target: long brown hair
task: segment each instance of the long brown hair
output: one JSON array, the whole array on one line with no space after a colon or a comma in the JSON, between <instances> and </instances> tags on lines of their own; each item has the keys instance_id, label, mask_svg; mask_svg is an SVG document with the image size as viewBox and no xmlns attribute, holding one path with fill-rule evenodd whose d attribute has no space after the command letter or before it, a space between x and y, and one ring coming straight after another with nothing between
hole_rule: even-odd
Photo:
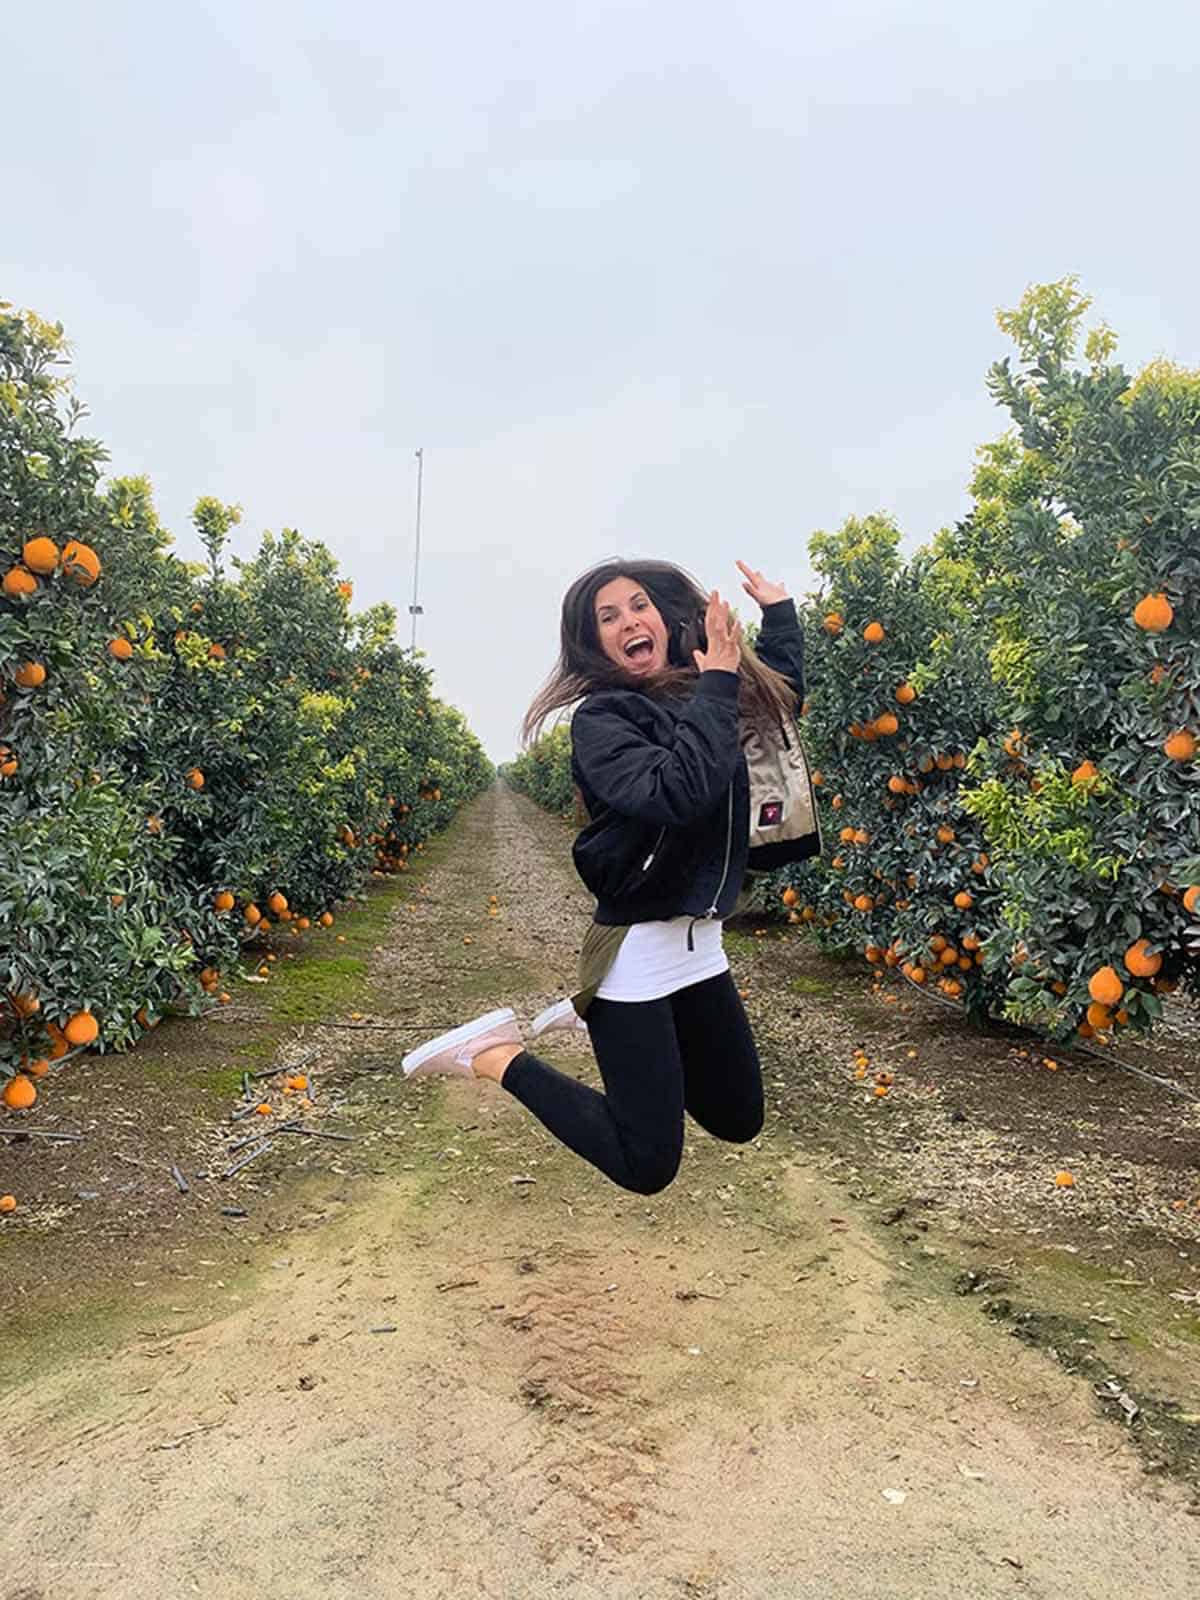
<instances>
[{"instance_id":1,"label":"long brown hair","mask_svg":"<svg viewBox=\"0 0 1200 1600\"><path fill-rule=\"evenodd\" d=\"M526 712L521 731L523 748L535 741L547 717L599 688L634 688L656 699L691 693L698 674L691 652L708 648L704 623L709 595L689 573L670 562L616 558L591 567L571 584L562 603L559 660ZM595 598L604 585L624 576L642 587L661 615L668 631L668 667L650 679L634 682L602 649L595 614ZM739 667L738 713L742 721L762 728L794 716L798 699L788 680L759 660L743 639Z\"/></svg>"}]
</instances>

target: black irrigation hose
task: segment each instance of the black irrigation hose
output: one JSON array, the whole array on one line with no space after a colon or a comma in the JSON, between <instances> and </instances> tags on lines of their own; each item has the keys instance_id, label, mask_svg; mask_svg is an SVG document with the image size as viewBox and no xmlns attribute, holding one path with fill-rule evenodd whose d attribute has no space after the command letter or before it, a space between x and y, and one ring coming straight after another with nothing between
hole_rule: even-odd
<instances>
[{"instance_id":1,"label":"black irrigation hose","mask_svg":"<svg viewBox=\"0 0 1200 1600\"><path fill-rule=\"evenodd\" d=\"M1056 1044L1045 1035L1026 1025L1015 1024L1007 1019L997 1018L988 1013L988 1020L997 1030L1036 1042L1047 1049L1069 1058L1077 1054L1083 1054L1161 1087L1195 1103L1200 1103L1200 1095L1173 1080L1154 1074L1084 1043L1064 1047ZM953 1001L931 992L901 973L901 981L927 1000L931 1000L949 1010L961 1019L963 1012Z\"/></svg>"}]
</instances>

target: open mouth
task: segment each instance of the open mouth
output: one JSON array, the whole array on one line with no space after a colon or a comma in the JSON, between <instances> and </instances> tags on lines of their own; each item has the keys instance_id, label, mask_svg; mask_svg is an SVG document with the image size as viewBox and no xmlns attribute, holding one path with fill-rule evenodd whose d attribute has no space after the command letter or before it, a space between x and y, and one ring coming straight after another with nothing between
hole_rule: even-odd
<instances>
[{"instance_id":1,"label":"open mouth","mask_svg":"<svg viewBox=\"0 0 1200 1600\"><path fill-rule=\"evenodd\" d=\"M624 653L627 660L634 661L641 661L648 660L653 654L653 642L647 638L634 639L625 649Z\"/></svg>"}]
</instances>

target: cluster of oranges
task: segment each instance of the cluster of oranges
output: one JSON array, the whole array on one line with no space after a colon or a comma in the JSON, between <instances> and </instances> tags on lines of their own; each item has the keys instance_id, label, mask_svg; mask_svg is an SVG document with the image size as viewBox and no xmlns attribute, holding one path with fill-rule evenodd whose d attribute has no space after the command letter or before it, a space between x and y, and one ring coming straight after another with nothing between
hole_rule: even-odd
<instances>
[{"instance_id":1,"label":"cluster of oranges","mask_svg":"<svg viewBox=\"0 0 1200 1600\"><path fill-rule=\"evenodd\" d=\"M83 587L89 587L97 581L101 572L101 563L94 549L78 540L71 540L61 549L51 538L40 536L26 541L22 550L22 559L7 570L0 584L4 594L12 600L37 594L43 580L50 580L60 573Z\"/></svg>"},{"instance_id":2,"label":"cluster of oranges","mask_svg":"<svg viewBox=\"0 0 1200 1600\"><path fill-rule=\"evenodd\" d=\"M886 636L886 631L880 621L872 619L862 628L862 637L869 644L881 644ZM822 626L831 637L837 638L845 628L845 618L841 613L834 611L827 614L823 619Z\"/></svg>"},{"instance_id":3,"label":"cluster of oranges","mask_svg":"<svg viewBox=\"0 0 1200 1600\"><path fill-rule=\"evenodd\" d=\"M423 848L421 842L412 847L402 836L393 819L383 831L368 835L367 842L375 846L376 854L373 876L381 877L409 870L410 856L421 852ZM388 795L387 801L395 820L409 816L412 810L406 803L397 804L394 796ZM423 784L419 791L419 799L430 801L441 800L441 788Z\"/></svg>"},{"instance_id":4,"label":"cluster of oranges","mask_svg":"<svg viewBox=\"0 0 1200 1600\"><path fill-rule=\"evenodd\" d=\"M87 545L73 539L62 549L48 537L39 536L24 542L22 560L8 569L0 583L3 594L13 600L27 598L37 593L44 579L49 581L61 571L82 587L90 587L100 577L101 565L95 551ZM19 662L13 671L12 678L17 688L32 692L47 682L47 668L42 661L31 659ZM0 778L14 777L19 769L19 757L9 745L0 743ZM0 707L7 698L0 693Z\"/></svg>"},{"instance_id":5,"label":"cluster of oranges","mask_svg":"<svg viewBox=\"0 0 1200 1600\"><path fill-rule=\"evenodd\" d=\"M1133 618L1136 625L1144 631L1157 634L1167 632L1174 620L1174 610L1164 590L1146 594L1134 607ZM1163 740L1163 750L1168 759L1178 762L1191 762L1196 755L1197 741L1195 733L1190 728L1175 728ZM1166 676L1166 668L1160 661L1151 669L1150 678L1155 685L1160 684Z\"/></svg>"},{"instance_id":6,"label":"cluster of oranges","mask_svg":"<svg viewBox=\"0 0 1200 1600\"><path fill-rule=\"evenodd\" d=\"M1153 991L1159 994L1172 992L1177 984L1162 975L1163 956L1153 949L1148 938L1139 938L1125 950L1122 960L1125 975L1124 979L1114 964L1104 964L1092 974L1088 983L1089 1002L1083 1019L1077 1026L1077 1034L1082 1038L1103 1037L1116 1028L1129 1022L1129 1012L1125 1003L1130 993L1136 990L1136 984L1127 983L1127 979L1150 979ZM1200 899L1200 889L1196 889L1196 897Z\"/></svg>"},{"instance_id":7,"label":"cluster of oranges","mask_svg":"<svg viewBox=\"0 0 1200 1600\"><path fill-rule=\"evenodd\" d=\"M36 1057L28 1054L22 1057L19 1071L9 1078L0 1094L0 1100L10 1110L25 1110L31 1108L38 1098L34 1080L47 1076L50 1070L50 1061L62 1058L72 1049L92 1044L99 1035L99 1022L89 1009L83 1008L71 1015L63 1025L48 1021L44 1023L50 1042L45 1056ZM40 1014L41 1002L35 994L24 992L7 996L8 1005L15 1017L23 1023Z\"/></svg>"}]
</instances>

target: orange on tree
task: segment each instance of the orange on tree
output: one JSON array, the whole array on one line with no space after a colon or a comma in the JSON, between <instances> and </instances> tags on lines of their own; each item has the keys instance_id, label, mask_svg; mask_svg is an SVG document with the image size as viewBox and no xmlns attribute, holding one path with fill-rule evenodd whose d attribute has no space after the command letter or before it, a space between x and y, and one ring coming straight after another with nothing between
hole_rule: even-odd
<instances>
[{"instance_id":1,"label":"orange on tree","mask_svg":"<svg viewBox=\"0 0 1200 1600\"><path fill-rule=\"evenodd\" d=\"M25 567L18 565L11 568L6 572L1 584L4 594L11 598L29 595L36 592L39 586L37 578Z\"/></svg>"},{"instance_id":2,"label":"orange on tree","mask_svg":"<svg viewBox=\"0 0 1200 1600\"><path fill-rule=\"evenodd\" d=\"M1191 913L1200 908L1200 885L1195 885L1188 888L1184 893L1182 902L1185 910Z\"/></svg>"},{"instance_id":3,"label":"orange on tree","mask_svg":"<svg viewBox=\"0 0 1200 1600\"><path fill-rule=\"evenodd\" d=\"M896 688L895 695L897 702L906 705L911 703L916 697L916 692L912 685L906 681L902 683Z\"/></svg>"},{"instance_id":4,"label":"orange on tree","mask_svg":"<svg viewBox=\"0 0 1200 1600\"><path fill-rule=\"evenodd\" d=\"M252 926L257 924L261 921L262 913L254 902L250 902L246 907L243 914L245 921Z\"/></svg>"},{"instance_id":5,"label":"orange on tree","mask_svg":"<svg viewBox=\"0 0 1200 1600\"><path fill-rule=\"evenodd\" d=\"M1090 759L1086 759L1072 771L1071 778L1073 784L1078 785L1094 779L1098 776L1098 770L1095 765Z\"/></svg>"},{"instance_id":6,"label":"orange on tree","mask_svg":"<svg viewBox=\"0 0 1200 1600\"><path fill-rule=\"evenodd\" d=\"M6 1106L15 1110L21 1110L31 1108L37 1099L37 1091L31 1080L23 1074L17 1074L9 1079L0 1097Z\"/></svg>"},{"instance_id":7,"label":"orange on tree","mask_svg":"<svg viewBox=\"0 0 1200 1600\"><path fill-rule=\"evenodd\" d=\"M65 1038L73 1046L81 1046L93 1042L99 1034L99 1026L95 1017L88 1009L82 1009L71 1016L63 1030Z\"/></svg>"},{"instance_id":8,"label":"orange on tree","mask_svg":"<svg viewBox=\"0 0 1200 1600\"><path fill-rule=\"evenodd\" d=\"M866 642L873 644L881 643L885 636L885 631L880 621L874 620L866 625L863 630L863 637Z\"/></svg>"},{"instance_id":9,"label":"orange on tree","mask_svg":"<svg viewBox=\"0 0 1200 1600\"><path fill-rule=\"evenodd\" d=\"M205 784L205 776L202 770L197 767L189 770L186 775L186 779L190 787L196 790L203 788Z\"/></svg>"},{"instance_id":10,"label":"orange on tree","mask_svg":"<svg viewBox=\"0 0 1200 1600\"><path fill-rule=\"evenodd\" d=\"M836 611L828 614L823 618L822 627L830 636L835 637L841 632L844 626L844 617Z\"/></svg>"},{"instance_id":11,"label":"orange on tree","mask_svg":"<svg viewBox=\"0 0 1200 1600\"><path fill-rule=\"evenodd\" d=\"M1196 750L1196 738L1189 730L1179 730L1167 738L1163 746L1165 754L1172 760L1181 762L1189 761L1194 757Z\"/></svg>"},{"instance_id":12,"label":"orange on tree","mask_svg":"<svg viewBox=\"0 0 1200 1600\"><path fill-rule=\"evenodd\" d=\"M1124 986L1114 967L1105 964L1092 974L1087 987L1092 1000L1111 1008L1119 1004L1124 995Z\"/></svg>"},{"instance_id":13,"label":"orange on tree","mask_svg":"<svg viewBox=\"0 0 1200 1600\"><path fill-rule=\"evenodd\" d=\"M965 890L962 890L954 895L954 905L960 909L966 910L971 908L974 903L974 898L971 893Z\"/></svg>"},{"instance_id":14,"label":"orange on tree","mask_svg":"<svg viewBox=\"0 0 1200 1600\"><path fill-rule=\"evenodd\" d=\"M29 661L21 664L14 673L14 680L18 686L28 689L39 687L46 681L46 670L44 665L36 661Z\"/></svg>"},{"instance_id":15,"label":"orange on tree","mask_svg":"<svg viewBox=\"0 0 1200 1600\"><path fill-rule=\"evenodd\" d=\"M1150 941L1143 937L1138 940L1127 949L1124 956L1124 963L1130 974L1136 977L1153 977L1160 971L1162 964L1162 954L1148 954Z\"/></svg>"},{"instance_id":16,"label":"orange on tree","mask_svg":"<svg viewBox=\"0 0 1200 1600\"><path fill-rule=\"evenodd\" d=\"M895 714L889 711L883 713L875 719L874 727L879 734L885 736L893 735L898 731L899 725L898 719Z\"/></svg>"},{"instance_id":17,"label":"orange on tree","mask_svg":"<svg viewBox=\"0 0 1200 1600\"><path fill-rule=\"evenodd\" d=\"M1133 617L1138 627L1151 632L1160 632L1170 627L1175 613L1164 591L1145 595L1134 608Z\"/></svg>"},{"instance_id":18,"label":"orange on tree","mask_svg":"<svg viewBox=\"0 0 1200 1600\"><path fill-rule=\"evenodd\" d=\"M101 565L98 555L91 547L77 540L72 540L64 548L62 554L62 570L83 586L89 587L96 582L100 575Z\"/></svg>"},{"instance_id":19,"label":"orange on tree","mask_svg":"<svg viewBox=\"0 0 1200 1600\"><path fill-rule=\"evenodd\" d=\"M233 909L235 903L234 896L228 891L220 891L214 898L214 909L219 912L226 912Z\"/></svg>"},{"instance_id":20,"label":"orange on tree","mask_svg":"<svg viewBox=\"0 0 1200 1600\"><path fill-rule=\"evenodd\" d=\"M56 543L48 537L40 536L28 540L24 545L22 551L22 561L32 572L45 576L53 574L57 569L61 553Z\"/></svg>"},{"instance_id":21,"label":"orange on tree","mask_svg":"<svg viewBox=\"0 0 1200 1600\"><path fill-rule=\"evenodd\" d=\"M274 891L269 897L267 902L269 910L278 917L288 909L288 900L280 891Z\"/></svg>"},{"instance_id":22,"label":"orange on tree","mask_svg":"<svg viewBox=\"0 0 1200 1600\"><path fill-rule=\"evenodd\" d=\"M323 927L329 927L333 925L334 921L334 917L329 911L325 911L320 916L318 920Z\"/></svg>"},{"instance_id":23,"label":"orange on tree","mask_svg":"<svg viewBox=\"0 0 1200 1600\"><path fill-rule=\"evenodd\" d=\"M1110 1007L1093 1000L1089 1005L1086 1012L1087 1022L1093 1029L1102 1030L1111 1026L1112 1020L1112 1012Z\"/></svg>"},{"instance_id":24,"label":"orange on tree","mask_svg":"<svg viewBox=\"0 0 1200 1600\"><path fill-rule=\"evenodd\" d=\"M128 661L133 655L133 646L129 639L121 635L112 639L107 646L108 653L115 659L121 661Z\"/></svg>"}]
</instances>

